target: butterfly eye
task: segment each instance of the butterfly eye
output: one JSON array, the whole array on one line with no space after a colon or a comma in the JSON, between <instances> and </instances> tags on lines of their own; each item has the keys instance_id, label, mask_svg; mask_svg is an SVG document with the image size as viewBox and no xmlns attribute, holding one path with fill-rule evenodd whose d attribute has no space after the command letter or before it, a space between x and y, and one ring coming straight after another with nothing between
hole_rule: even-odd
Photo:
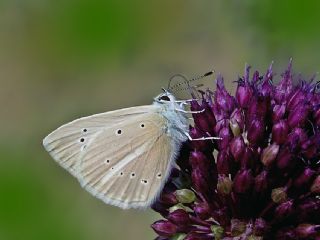
<instances>
[{"instance_id":1,"label":"butterfly eye","mask_svg":"<svg viewBox=\"0 0 320 240\"><path fill-rule=\"evenodd\" d=\"M160 97L159 100L162 101L170 101L170 98L166 95L164 95Z\"/></svg>"}]
</instances>

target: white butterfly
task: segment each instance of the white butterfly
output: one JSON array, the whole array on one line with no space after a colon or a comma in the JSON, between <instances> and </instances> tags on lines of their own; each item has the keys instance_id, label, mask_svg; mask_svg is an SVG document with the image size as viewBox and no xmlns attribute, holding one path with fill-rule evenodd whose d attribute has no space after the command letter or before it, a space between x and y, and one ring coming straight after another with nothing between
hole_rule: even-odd
<instances>
[{"instance_id":1,"label":"white butterfly","mask_svg":"<svg viewBox=\"0 0 320 240\"><path fill-rule=\"evenodd\" d=\"M93 195L107 203L124 209L133 208L147 208L157 199L170 173L182 143L191 138L188 133L189 125L186 113L191 112L184 109L185 102L176 100L170 92L166 91L155 98L152 105L141 106L117 110L81 118L62 126L47 136L43 141L44 147L57 162L79 180L80 184Z\"/></svg>"}]
</instances>

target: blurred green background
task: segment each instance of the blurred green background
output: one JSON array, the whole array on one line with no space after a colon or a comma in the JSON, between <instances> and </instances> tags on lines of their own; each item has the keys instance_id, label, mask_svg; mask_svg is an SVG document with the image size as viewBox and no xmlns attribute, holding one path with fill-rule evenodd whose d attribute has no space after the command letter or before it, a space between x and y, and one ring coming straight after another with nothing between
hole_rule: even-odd
<instances>
[{"instance_id":1,"label":"blurred green background","mask_svg":"<svg viewBox=\"0 0 320 240\"><path fill-rule=\"evenodd\" d=\"M8 240L29 239L62 239L92 240L121 239L151 239L155 236L148 226L159 216L150 211L124 211L104 204L81 189L77 181L55 163L44 150L41 143L43 137L60 125L78 117L119 108L142 104L149 104L162 86L167 86L168 78L176 73L183 73L191 77L213 69L225 76L228 87L232 89L231 83L243 70L245 63L249 63L264 72L271 61L275 61L275 70L279 75L290 57L294 58L295 70L309 76L320 69L320 36L319 19L320 1L232 0L200 1L188 0L164 1L70 0L0 0L0 196L0 239Z\"/></svg>"}]
</instances>

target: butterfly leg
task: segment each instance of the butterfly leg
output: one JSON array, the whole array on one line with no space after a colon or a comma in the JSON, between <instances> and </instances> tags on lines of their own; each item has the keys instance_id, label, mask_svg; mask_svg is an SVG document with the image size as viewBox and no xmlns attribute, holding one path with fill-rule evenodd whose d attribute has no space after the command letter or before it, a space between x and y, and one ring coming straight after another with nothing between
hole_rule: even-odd
<instances>
[{"instance_id":1,"label":"butterfly leg","mask_svg":"<svg viewBox=\"0 0 320 240\"><path fill-rule=\"evenodd\" d=\"M201 113L205 111L205 109L203 109L199 111L189 111L181 109L176 108L175 110L180 112L187 113L196 114Z\"/></svg>"},{"instance_id":2,"label":"butterfly leg","mask_svg":"<svg viewBox=\"0 0 320 240\"><path fill-rule=\"evenodd\" d=\"M201 99L197 99L195 98L193 99L179 100L175 100L176 103L181 103L185 105L188 104L193 101L197 101Z\"/></svg>"},{"instance_id":3,"label":"butterfly leg","mask_svg":"<svg viewBox=\"0 0 320 240\"><path fill-rule=\"evenodd\" d=\"M186 135L190 141L198 141L213 140L218 140L222 138L216 137L206 137L196 138L192 138L189 133L185 132Z\"/></svg>"}]
</instances>

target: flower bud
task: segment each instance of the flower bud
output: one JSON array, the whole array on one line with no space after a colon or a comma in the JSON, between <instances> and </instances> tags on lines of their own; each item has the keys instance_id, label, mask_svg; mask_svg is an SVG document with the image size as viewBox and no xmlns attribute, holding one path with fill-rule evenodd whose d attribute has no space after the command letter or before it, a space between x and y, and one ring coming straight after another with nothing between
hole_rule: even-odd
<instances>
[{"instance_id":1,"label":"flower bud","mask_svg":"<svg viewBox=\"0 0 320 240\"><path fill-rule=\"evenodd\" d=\"M203 219L208 219L210 216L210 208L208 204L209 203L204 202L200 202L199 204L198 202L194 208L194 211L199 218L205 220Z\"/></svg>"},{"instance_id":2,"label":"flower bud","mask_svg":"<svg viewBox=\"0 0 320 240\"><path fill-rule=\"evenodd\" d=\"M191 210L189 208L181 203L179 203L169 208L169 213L171 213L177 210L181 209L187 212L187 211Z\"/></svg>"},{"instance_id":3,"label":"flower bud","mask_svg":"<svg viewBox=\"0 0 320 240\"><path fill-rule=\"evenodd\" d=\"M320 194L320 175L318 175L313 182L311 186L310 191L313 193Z\"/></svg>"},{"instance_id":4,"label":"flower bud","mask_svg":"<svg viewBox=\"0 0 320 240\"><path fill-rule=\"evenodd\" d=\"M168 214L168 220L178 226L184 226L189 224L190 223L190 219L189 215L185 210L181 209L178 209Z\"/></svg>"},{"instance_id":5,"label":"flower bud","mask_svg":"<svg viewBox=\"0 0 320 240\"><path fill-rule=\"evenodd\" d=\"M312 199L308 199L299 204L297 208L300 212L308 215L309 214L316 212L320 210L320 199L314 199L310 198Z\"/></svg>"},{"instance_id":6,"label":"flower bud","mask_svg":"<svg viewBox=\"0 0 320 240\"><path fill-rule=\"evenodd\" d=\"M319 157L319 153L320 147L319 148L320 138L320 134L318 133L311 137L306 141L301 144L301 148L303 152L303 156L308 159L311 159L318 155Z\"/></svg>"},{"instance_id":7,"label":"flower bud","mask_svg":"<svg viewBox=\"0 0 320 240\"><path fill-rule=\"evenodd\" d=\"M265 75L261 86L259 90L260 95L264 96L265 97L269 97L271 93L272 92L274 87L272 83L273 74L272 71L272 67L273 63L272 62L268 69Z\"/></svg>"},{"instance_id":8,"label":"flower bud","mask_svg":"<svg viewBox=\"0 0 320 240\"><path fill-rule=\"evenodd\" d=\"M197 149L199 151L204 151L208 149L210 149L210 145L211 145L210 141L191 141L190 144L193 149ZM202 132L198 129L194 127L191 127L189 131L190 136L195 139L198 138L200 138L204 136Z\"/></svg>"},{"instance_id":9,"label":"flower bud","mask_svg":"<svg viewBox=\"0 0 320 240\"><path fill-rule=\"evenodd\" d=\"M223 174L228 175L231 171L231 156L229 154L228 150L224 149L220 151L217 156L217 170L219 174Z\"/></svg>"},{"instance_id":10,"label":"flower bud","mask_svg":"<svg viewBox=\"0 0 320 240\"><path fill-rule=\"evenodd\" d=\"M212 225L211 228L212 234L213 232L214 239L218 240L222 239L224 232L224 231L223 227L222 227L218 225Z\"/></svg>"},{"instance_id":11,"label":"flower bud","mask_svg":"<svg viewBox=\"0 0 320 240\"><path fill-rule=\"evenodd\" d=\"M259 90L260 95L264 97L269 97L272 91L273 86L272 85L270 82L271 81L265 80L262 84L261 88Z\"/></svg>"},{"instance_id":12,"label":"flower bud","mask_svg":"<svg viewBox=\"0 0 320 240\"><path fill-rule=\"evenodd\" d=\"M204 113L207 119L208 123L210 127L210 130L214 130L213 129L216 124L216 119L214 115L214 113L212 107L212 100L209 92L209 96L205 97L203 96L202 104L202 108L206 110L205 111ZM204 92L203 95L205 94Z\"/></svg>"},{"instance_id":13,"label":"flower bud","mask_svg":"<svg viewBox=\"0 0 320 240\"><path fill-rule=\"evenodd\" d=\"M279 145L275 144L271 144L263 150L261 157L261 161L264 165L268 167L269 166L273 163L276 158L277 155L279 151Z\"/></svg>"},{"instance_id":14,"label":"flower bud","mask_svg":"<svg viewBox=\"0 0 320 240\"><path fill-rule=\"evenodd\" d=\"M253 92L250 86L246 85L247 84L243 85L238 84L238 86L236 92L236 99L238 103L241 108L247 108L252 96Z\"/></svg>"},{"instance_id":15,"label":"flower bud","mask_svg":"<svg viewBox=\"0 0 320 240\"><path fill-rule=\"evenodd\" d=\"M250 121L251 122L258 119L260 121L264 122L265 117L268 110L268 103L267 98L261 97L256 97L252 99L248 109L247 115L247 119L246 123L250 125Z\"/></svg>"},{"instance_id":16,"label":"flower bud","mask_svg":"<svg viewBox=\"0 0 320 240\"><path fill-rule=\"evenodd\" d=\"M186 203L186 204L194 202L196 198L195 193L191 190L187 189L184 189L180 190L176 190L175 193L177 200L181 203Z\"/></svg>"},{"instance_id":17,"label":"flower bud","mask_svg":"<svg viewBox=\"0 0 320 240\"><path fill-rule=\"evenodd\" d=\"M191 175L193 184L193 186L196 191L206 193L208 190L207 173L198 168L194 168Z\"/></svg>"},{"instance_id":18,"label":"flower bud","mask_svg":"<svg viewBox=\"0 0 320 240\"><path fill-rule=\"evenodd\" d=\"M280 188L276 188L272 190L271 195L271 199L272 197L273 202L277 203L281 203L285 201L287 198L287 194L285 188L281 187Z\"/></svg>"},{"instance_id":19,"label":"flower bud","mask_svg":"<svg viewBox=\"0 0 320 240\"><path fill-rule=\"evenodd\" d=\"M218 193L222 195L227 195L231 193L232 189L233 182L232 181L230 178L224 175L220 175L218 178L217 189Z\"/></svg>"},{"instance_id":20,"label":"flower bud","mask_svg":"<svg viewBox=\"0 0 320 240\"><path fill-rule=\"evenodd\" d=\"M312 107L314 112L315 112L319 109L320 95L318 94L314 94L314 92L312 93L313 92L309 92L308 95L309 98L308 99L310 100L310 104ZM317 88L319 89L318 85Z\"/></svg>"},{"instance_id":21,"label":"flower bud","mask_svg":"<svg viewBox=\"0 0 320 240\"><path fill-rule=\"evenodd\" d=\"M220 150L225 149L228 147L230 142L233 137L233 135L229 127L228 125L228 127L224 127L219 131L218 136L220 138L221 138L218 142L219 148Z\"/></svg>"},{"instance_id":22,"label":"flower bud","mask_svg":"<svg viewBox=\"0 0 320 240\"><path fill-rule=\"evenodd\" d=\"M314 236L320 233L320 225L306 224L300 224L295 230L296 233L299 238L307 238L316 237Z\"/></svg>"},{"instance_id":23,"label":"flower bud","mask_svg":"<svg viewBox=\"0 0 320 240\"><path fill-rule=\"evenodd\" d=\"M231 121L236 122L238 124L238 128L239 127L241 132L243 131L244 125L244 116L241 109L237 108L231 113L230 120Z\"/></svg>"},{"instance_id":24,"label":"flower bud","mask_svg":"<svg viewBox=\"0 0 320 240\"><path fill-rule=\"evenodd\" d=\"M294 180L294 186L299 188L304 186L304 185L308 184L313 177L315 173L315 171L310 168L306 167L308 168L305 168L303 172Z\"/></svg>"},{"instance_id":25,"label":"flower bud","mask_svg":"<svg viewBox=\"0 0 320 240\"><path fill-rule=\"evenodd\" d=\"M275 105L273 109L272 116L272 120L274 123L277 122L284 117L286 110L286 109L285 105L281 104L283 105Z\"/></svg>"},{"instance_id":26,"label":"flower bud","mask_svg":"<svg viewBox=\"0 0 320 240\"><path fill-rule=\"evenodd\" d=\"M275 212L275 218L282 218L288 216L293 210L293 200L287 200L289 201L283 202L278 206L276 207Z\"/></svg>"},{"instance_id":27,"label":"flower bud","mask_svg":"<svg viewBox=\"0 0 320 240\"><path fill-rule=\"evenodd\" d=\"M239 125L237 121L232 119L231 119L229 123L230 128L232 132L235 137L240 135L241 134L241 130Z\"/></svg>"},{"instance_id":28,"label":"flower bud","mask_svg":"<svg viewBox=\"0 0 320 240\"><path fill-rule=\"evenodd\" d=\"M206 111L210 111L212 110L205 108L207 107L202 104L201 106L196 100L192 100L190 106L191 104L191 111L200 111L204 110L204 112L192 114L194 120L195 126L201 130L203 132L209 132L209 133L213 131L213 127L208 120ZM209 113L208 114L209 116Z\"/></svg>"},{"instance_id":29,"label":"flower bud","mask_svg":"<svg viewBox=\"0 0 320 240\"><path fill-rule=\"evenodd\" d=\"M292 79L291 68L291 64L290 64L288 69L283 75L282 73L282 78L280 82L276 87L274 92L274 96L275 100L279 103L285 101L285 98L291 90L292 92Z\"/></svg>"},{"instance_id":30,"label":"flower bud","mask_svg":"<svg viewBox=\"0 0 320 240\"><path fill-rule=\"evenodd\" d=\"M303 104L300 104L294 108L289 114L288 119L288 125L292 128L303 126L305 122L307 119L309 112L309 108L307 105Z\"/></svg>"},{"instance_id":31,"label":"flower bud","mask_svg":"<svg viewBox=\"0 0 320 240\"><path fill-rule=\"evenodd\" d=\"M303 102L304 102L306 97L304 92L299 88L297 88L293 91L292 91L290 95L288 96L287 105L289 111L293 110L294 108Z\"/></svg>"},{"instance_id":32,"label":"flower bud","mask_svg":"<svg viewBox=\"0 0 320 240\"><path fill-rule=\"evenodd\" d=\"M227 215L228 213L228 209L224 208L218 208L220 209L216 209L211 212L212 216L212 218L222 226L224 226L230 223L230 219Z\"/></svg>"},{"instance_id":33,"label":"flower bud","mask_svg":"<svg viewBox=\"0 0 320 240\"><path fill-rule=\"evenodd\" d=\"M238 172L235 177L234 180L233 189L234 187L235 192L240 193L244 193L251 189L254 180L252 175L251 170L249 170L243 169Z\"/></svg>"},{"instance_id":34,"label":"flower bud","mask_svg":"<svg viewBox=\"0 0 320 240\"><path fill-rule=\"evenodd\" d=\"M210 132L209 130L210 134L214 128L214 127L216 124L216 120L214 115L210 107L208 105L205 112L207 118L208 124L209 122L210 130L209 128Z\"/></svg>"},{"instance_id":35,"label":"flower bud","mask_svg":"<svg viewBox=\"0 0 320 240\"><path fill-rule=\"evenodd\" d=\"M233 111L235 103L234 101L235 101L233 97L227 92L224 85L223 78L221 75L218 75L217 80L217 89L215 95L215 102L220 109L225 112L229 112Z\"/></svg>"},{"instance_id":36,"label":"flower bud","mask_svg":"<svg viewBox=\"0 0 320 240\"><path fill-rule=\"evenodd\" d=\"M284 120L282 120L277 123L273 125L272 130L272 141L273 141L278 144L282 144L287 140L287 136L288 134L289 128L287 124Z\"/></svg>"},{"instance_id":37,"label":"flower bud","mask_svg":"<svg viewBox=\"0 0 320 240\"><path fill-rule=\"evenodd\" d=\"M255 220L254 227L253 231L254 235L259 236L263 236L266 231L267 231L268 227L266 221L262 218L258 218Z\"/></svg>"},{"instance_id":38,"label":"flower bud","mask_svg":"<svg viewBox=\"0 0 320 240\"><path fill-rule=\"evenodd\" d=\"M171 192L169 192L167 193L163 192L160 197L160 199L159 199L161 203L173 205L173 204L177 204L178 202L175 195Z\"/></svg>"},{"instance_id":39,"label":"flower bud","mask_svg":"<svg viewBox=\"0 0 320 240\"><path fill-rule=\"evenodd\" d=\"M190 107L192 111L200 111L204 109L202 107L196 99L192 99L190 103Z\"/></svg>"},{"instance_id":40,"label":"flower bud","mask_svg":"<svg viewBox=\"0 0 320 240\"><path fill-rule=\"evenodd\" d=\"M301 128L296 128L291 131L291 132L288 136L287 143L289 143L290 147L293 149L299 146L300 146L301 143L306 141L308 138L308 137L305 131Z\"/></svg>"},{"instance_id":41,"label":"flower bud","mask_svg":"<svg viewBox=\"0 0 320 240\"><path fill-rule=\"evenodd\" d=\"M156 233L161 236L168 237L172 236L176 233L178 229L176 225L168 221L163 220L159 220L152 224L151 226Z\"/></svg>"},{"instance_id":42,"label":"flower bud","mask_svg":"<svg viewBox=\"0 0 320 240\"><path fill-rule=\"evenodd\" d=\"M253 151L252 148L246 147L245 147L242 155L241 162L241 168L247 168L245 169L253 168L253 167L255 160L255 156Z\"/></svg>"},{"instance_id":43,"label":"flower bud","mask_svg":"<svg viewBox=\"0 0 320 240\"><path fill-rule=\"evenodd\" d=\"M265 124L260 120L256 119L249 123L248 133L247 137L250 143L254 145L258 145L263 138L265 130Z\"/></svg>"},{"instance_id":44,"label":"flower bud","mask_svg":"<svg viewBox=\"0 0 320 240\"><path fill-rule=\"evenodd\" d=\"M232 236L237 236L243 233L246 229L246 223L242 221L241 221L238 219L232 219L231 222L231 232Z\"/></svg>"},{"instance_id":45,"label":"flower bud","mask_svg":"<svg viewBox=\"0 0 320 240\"><path fill-rule=\"evenodd\" d=\"M264 191L268 188L268 184L267 171L265 170L263 170L260 174L255 177L255 179L254 190L259 193Z\"/></svg>"},{"instance_id":46,"label":"flower bud","mask_svg":"<svg viewBox=\"0 0 320 240\"><path fill-rule=\"evenodd\" d=\"M189 161L193 169L196 168L202 169L200 170L202 171L207 171L209 167L208 159L206 157L202 152L195 150L196 151L192 151L190 155Z\"/></svg>"},{"instance_id":47,"label":"flower bud","mask_svg":"<svg viewBox=\"0 0 320 240\"><path fill-rule=\"evenodd\" d=\"M241 159L245 148L245 144L242 136L238 136L238 137L233 138L230 144L230 151L236 162L239 162Z\"/></svg>"},{"instance_id":48,"label":"flower bud","mask_svg":"<svg viewBox=\"0 0 320 240\"><path fill-rule=\"evenodd\" d=\"M284 169L286 168L291 164L292 160L292 155L289 150L288 148L283 148L278 154L276 162L277 162L277 165L279 169Z\"/></svg>"}]
</instances>

